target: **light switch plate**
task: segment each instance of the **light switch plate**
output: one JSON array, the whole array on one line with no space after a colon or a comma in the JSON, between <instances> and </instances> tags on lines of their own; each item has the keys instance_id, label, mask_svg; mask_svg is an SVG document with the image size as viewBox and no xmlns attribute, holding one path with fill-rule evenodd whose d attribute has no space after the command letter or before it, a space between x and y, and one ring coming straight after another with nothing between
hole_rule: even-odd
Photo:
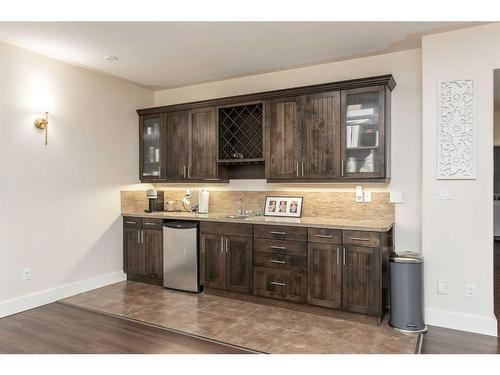
<instances>
[{"instance_id":1,"label":"light switch plate","mask_svg":"<svg viewBox=\"0 0 500 375\"><path fill-rule=\"evenodd\" d=\"M362 203L363 201L363 190L362 186L356 186L356 196L355 194L356 202L358 203Z\"/></svg>"},{"instance_id":2,"label":"light switch plate","mask_svg":"<svg viewBox=\"0 0 500 375\"><path fill-rule=\"evenodd\" d=\"M368 191L365 191L364 194L364 202L367 203L371 203L372 201L372 192Z\"/></svg>"}]
</instances>

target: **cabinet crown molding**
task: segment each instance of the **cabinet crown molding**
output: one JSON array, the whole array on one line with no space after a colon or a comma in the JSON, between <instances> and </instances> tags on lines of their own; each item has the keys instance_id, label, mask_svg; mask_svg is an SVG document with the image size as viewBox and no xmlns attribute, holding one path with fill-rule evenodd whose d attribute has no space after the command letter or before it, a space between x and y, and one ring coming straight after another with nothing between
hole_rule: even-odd
<instances>
[{"instance_id":1,"label":"cabinet crown molding","mask_svg":"<svg viewBox=\"0 0 500 375\"><path fill-rule=\"evenodd\" d=\"M254 101L276 99L281 97L298 96L306 94L312 94L327 91L334 91L358 88L369 86L387 86L391 91L395 88L396 84L392 74L383 75L318 84L255 93L191 102L149 108L137 109L137 113L140 115L157 114L167 112L199 108L210 106L222 106Z\"/></svg>"}]
</instances>

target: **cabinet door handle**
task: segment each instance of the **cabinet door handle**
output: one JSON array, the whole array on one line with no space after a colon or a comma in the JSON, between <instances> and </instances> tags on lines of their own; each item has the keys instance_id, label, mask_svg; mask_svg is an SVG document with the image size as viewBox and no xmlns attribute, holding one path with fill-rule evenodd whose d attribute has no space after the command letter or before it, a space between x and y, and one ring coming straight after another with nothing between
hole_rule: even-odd
<instances>
[{"instance_id":1,"label":"cabinet door handle","mask_svg":"<svg viewBox=\"0 0 500 375\"><path fill-rule=\"evenodd\" d=\"M286 283L277 282L271 281L270 283L271 285L280 286L286 286Z\"/></svg>"},{"instance_id":2,"label":"cabinet door handle","mask_svg":"<svg viewBox=\"0 0 500 375\"><path fill-rule=\"evenodd\" d=\"M344 161L342 158L341 163L341 175L343 178L344 174Z\"/></svg>"},{"instance_id":3,"label":"cabinet door handle","mask_svg":"<svg viewBox=\"0 0 500 375\"><path fill-rule=\"evenodd\" d=\"M138 228L137 233L137 238L138 236L137 240L137 243L140 244L141 242L141 232Z\"/></svg>"},{"instance_id":4,"label":"cabinet door handle","mask_svg":"<svg viewBox=\"0 0 500 375\"><path fill-rule=\"evenodd\" d=\"M280 264L286 264L286 261L272 259L268 261L271 263Z\"/></svg>"},{"instance_id":5,"label":"cabinet door handle","mask_svg":"<svg viewBox=\"0 0 500 375\"><path fill-rule=\"evenodd\" d=\"M127 224L134 224L135 226L136 222L130 221L129 221L124 222Z\"/></svg>"},{"instance_id":6,"label":"cabinet door handle","mask_svg":"<svg viewBox=\"0 0 500 375\"><path fill-rule=\"evenodd\" d=\"M296 164L296 177L299 177L299 161L297 161Z\"/></svg>"},{"instance_id":7,"label":"cabinet door handle","mask_svg":"<svg viewBox=\"0 0 500 375\"><path fill-rule=\"evenodd\" d=\"M143 224L153 226L158 225L155 223L146 222Z\"/></svg>"},{"instance_id":8,"label":"cabinet door handle","mask_svg":"<svg viewBox=\"0 0 500 375\"><path fill-rule=\"evenodd\" d=\"M188 163L187 168L187 178L190 179L190 167Z\"/></svg>"},{"instance_id":9,"label":"cabinet door handle","mask_svg":"<svg viewBox=\"0 0 500 375\"><path fill-rule=\"evenodd\" d=\"M339 265L340 252L340 248L337 248L336 251L336 264Z\"/></svg>"},{"instance_id":10,"label":"cabinet door handle","mask_svg":"<svg viewBox=\"0 0 500 375\"><path fill-rule=\"evenodd\" d=\"M228 252L229 244L228 238L226 236L225 241L225 250L226 254Z\"/></svg>"},{"instance_id":11,"label":"cabinet door handle","mask_svg":"<svg viewBox=\"0 0 500 375\"><path fill-rule=\"evenodd\" d=\"M186 179L186 165L183 165L183 178Z\"/></svg>"},{"instance_id":12,"label":"cabinet door handle","mask_svg":"<svg viewBox=\"0 0 500 375\"><path fill-rule=\"evenodd\" d=\"M286 247L282 246L277 246L271 245L270 248L273 249L286 250Z\"/></svg>"},{"instance_id":13,"label":"cabinet door handle","mask_svg":"<svg viewBox=\"0 0 500 375\"><path fill-rule=\"evenodd\" d=\"M270 231L270 234L281 235L286 235L286 232L272 231Z\"/></svg>"},{"instance_id":14,"label":"cabinet door handle","mask_svg":"<svg viewBox=\"0 0 500 375\"><path fill-rule=\"evenodd\" d=\"M304 161L301 161L301 172L303 178L305 176L304 171Z\"/></svg>"},{"instance_id":15,"label":"cabinet door handle","mask_svg":"<svg viewBox=\"0 0 500 375\"><path fill-rule=\"evenodd\" d=\"M221 237L221 245L220 243L221 249L221 253L225 252L224 251L224 237Z\"/></svg>"},{"instance_id":16,"label":"cabinet door handle","mask_svg":"<svg viewBox=\"0 0 500 375\"><path fill-rule=\"evenodd\" d=\"M331 235L327 235L315 234L315 237L322 238L333 238L333 236Z\"/></svg>"},{"instance_id":17,"label":"cabinet door handle","mask_svg":"<svg viewBox=\"0 0 500 375\"><path fill-rule=\"evenodd\" d=\"M343 248L343 266L347 265L346 264L346 250L347 249Z\"/></svg>"},{"instance_id":18,"label":"cabinet door handle","mask_svg":"<svg viewBox=\"0 0 500 375\"><path fill-rule=\"evenodd\" d=\"M370 241L370 239L369 238L355 237L350 237L350 240L361 241Z\"/></svg>"}]
</instances>

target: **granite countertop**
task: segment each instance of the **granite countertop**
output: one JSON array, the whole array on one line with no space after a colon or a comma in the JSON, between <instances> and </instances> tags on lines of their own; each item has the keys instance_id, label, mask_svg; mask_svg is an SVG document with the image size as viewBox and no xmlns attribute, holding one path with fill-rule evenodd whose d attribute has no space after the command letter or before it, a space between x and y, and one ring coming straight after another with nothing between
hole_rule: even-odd
<instances>
[{"instance_id":1,"label":"granite countertop","mask_svg":"<svg viewBox=\"0 0 500 375\"><path fill-rule=\"evenodd\" d=\"M343 219L315 217L289 218L256 216L243 219L228 218L226 214L216 213L218 214L201 214L185 212L158 212L150 213L133 211L124 211L121 216L126 216L150 218L207 221L215 221L231 223L265 224L268 225L282 225L323 228L332 229L355 230L359 230L381 232L388 232L393 226L394 222L387 220L365 220Z\"/></svg>"}]
</instances>

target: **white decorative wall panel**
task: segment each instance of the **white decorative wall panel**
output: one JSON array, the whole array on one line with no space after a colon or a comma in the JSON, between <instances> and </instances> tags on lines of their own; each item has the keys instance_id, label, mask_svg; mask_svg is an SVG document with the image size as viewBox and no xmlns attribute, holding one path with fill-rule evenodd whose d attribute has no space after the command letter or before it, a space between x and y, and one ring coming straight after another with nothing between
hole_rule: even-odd
<instances>
[{"instance_id":1,"label":"white decorative wall panel","mask_svg":"<svg viewBox=\"0 0 500 375\"><path fill-rule=\"evenodd\" d=\"M439 110L438 115L438 179L475 179L475 102L474 81L470 79L466 80L462 80L444 81L439 83L438 98L438 106Z\"/></svg>"}]
</instances>

